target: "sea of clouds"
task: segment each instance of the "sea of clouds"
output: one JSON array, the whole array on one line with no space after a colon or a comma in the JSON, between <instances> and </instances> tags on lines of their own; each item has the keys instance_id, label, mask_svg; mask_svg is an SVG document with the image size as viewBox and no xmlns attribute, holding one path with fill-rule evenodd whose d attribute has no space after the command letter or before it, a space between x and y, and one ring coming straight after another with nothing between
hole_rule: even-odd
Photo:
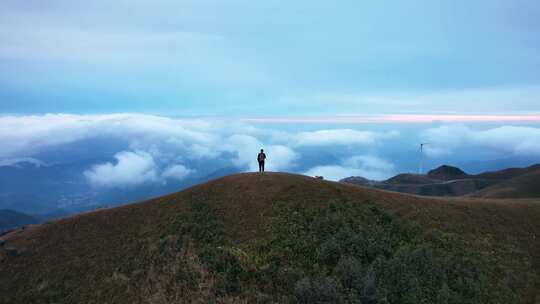
<instances>
[{"instance_id":1,"label":"sea of clouds","mask_svg":"<svg viewBox=\"0 0 540 304\"><path fill-rule=\"evenodd\" d=\"M330 128L305 130L290 128L286 130L228 119L197 119L175 118L153 115L122 113L120 114L94 115L53 114L30 116L0 116L0 166L16 165L19 160L31 159L34 164L47 165L38 157L42 152L51 148L75 145L88 139L104 139L116 141L123 146L107 156L109 160L92 163L80 173L94 187L130 187L148 183L162 183L168 180L182 180L197 175L201 170L201 164L210 163L223 167L232 166L241 171L257 171L256 156L260 148L264 148L268 156L267 171L285 171L313 175L321 175L330 180L337 180L350 176L362 176L370 179L381 180L400 173L393 160L382 156L377 152L390 149L402 134L399 129L388 131L376 131L365 129L360 125L353 128ZM532 126L496 126L489 128L474 128L460 123L435 126L427 125L419 130L413 141L430 143L426 148L426 156L433 158L444 157L466 147L494 150L511 155L540 156L540 128ZM318 154L318 151L336 151L335 158L320 164L305 155ZM101 152L102 146L88 147L90 154Z\"/></svg>"}]
</instances>

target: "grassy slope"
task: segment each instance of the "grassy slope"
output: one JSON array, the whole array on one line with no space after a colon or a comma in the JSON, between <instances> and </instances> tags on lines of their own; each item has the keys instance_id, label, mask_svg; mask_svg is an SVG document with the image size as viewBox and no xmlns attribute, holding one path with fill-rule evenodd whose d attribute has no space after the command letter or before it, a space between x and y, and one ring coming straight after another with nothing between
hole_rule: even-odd
<instances>
[{"instance_id":1,"label":"grassy slope","mask_svg":"<svg viewBox=\"0 0 540 304\"><path fill-rule=\"evenodd\" d=\"M267 236L271 205L275 201L294 202L312 205L322 205L333 199L358 201L371 200L393 213L420 223L425 230L436 229L457 234L472 247L484 253L491 262L500 264L504 270L500 274L509 284L519 290L523 303L534 303L540 284L540 242L536 239L540 234L540 202L532 200L491 200L468 198L444 199L426 198L318 180L298 175L269 173L262 176L255 174L243 174L226 177L176 193L138 204L93 212L37 226L4 236L8 245L20 249L20 255L13 257L0 250L0 295L0 303L25 300L55 299L71 302L102 303L129 303L138 302L165 303L174 299L202 297L213 278L203 275L203 285L199 287L199 294L189 294L172 280L177 257L161 254L164 250L159 241L165 239L172 223L187 212L189 201L209 201L223 221L227 238L239 246ZM188 248L185 253L196 267L201 268L196 255Z\"/></svg>"},{"instance_id":2,"label":"grassy slope","mask_svg":"<svg viewBox=\"0 0 540 304\"><path fill-rule=\"evenodd\" d=\"M473 194L472 196L488 198L517 198L540 197L540 169L523 175L520 175L514 178L484 189Z\"/></svg>"},{"instance_id":3,"label":"grassy slope","mask_svg":"<svg viewBox=\"0 0 540 304\"><path fill-rule=\"evenodd\" d=\"M479 174L475 175L475 177L480 178L500 180L508 180L516 177L534 172L540 170L540 164L536 164L528 167L522 168L509 168L501 170L495 171L486 172Z\"/></svg>"}]
</instances>

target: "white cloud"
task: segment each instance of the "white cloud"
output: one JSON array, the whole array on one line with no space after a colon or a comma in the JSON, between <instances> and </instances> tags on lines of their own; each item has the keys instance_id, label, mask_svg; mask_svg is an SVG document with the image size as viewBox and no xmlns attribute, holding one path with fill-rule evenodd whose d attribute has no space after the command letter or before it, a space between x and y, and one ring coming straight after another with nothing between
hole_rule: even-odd
<instances>
[{"instance_id":1,"label":"white cloud","mask_svg":"<svg viewBox=\"0 0 540 304\"><path fill-rule=\"evenodd\" d=\"M84 175L90 183L96 186L109 187L116 187L133 186L149 182L154 182L158 180L158 176L156 164L153 158L149 153L142 151L129 152L128 150L115 154L116 163L106 163L93 166L90 170L85 171Z\"/></svg>"},{"instance_id":2,"label":"white cloud","mask_svg":"<svg viewBox=\"0 0 540 304\"><path fill-rule=\"evenodd\" d=\"M166 179L171 179L182 180L194 172L194 170L188 168L183 165L176 164L178 165L173 165L165 169L161 176L165 178Z\"/></svg>"},{"instance_id":3,"label":"white cloud","mask_svg":"<svg viewBox=\"0 0 540 304\"><path fill-rule=\"evenodd\" d=\"M165 182L169 179L182 180L196 171L181 164L173 164L161 170L156 157L162 156L161 152L157 151L146 152L146 151L137 150L135 151L125 151L117 153L114 157L117 161L113 163L109 162L95 165L83 173L90 184L100 187L129 187L147 183Z\"/></svg>"},{"instance_id":4,"label":"white cloud","mask_svg":"<svg viewBox=\"0 0 540 304\"><path fill-rule=\"evenodd\" d=\"M374 180L383 180L395 175L395 166L390 162L377 156L367 155L358 155L342 160L341 165L317 166L309 170L304 174L311 176L322 176L327 179L337 181L344 178L352 176L362 176L362 177Z\"/></svg>"},{"instance_id":5,"label":"white cloud","mask_svg":"<svg viewBox=\"0 0 540 304\"><path fill-rule=\"evenodd\" d=\"M394 172L395 168L394 164L386 160L376 156L370 155L360 155L358 156L354 156L344 160L342 163L346 166L355 168L359 168L365 171L390 172Z\"/></svg>"},{"instance_id":6,"label":"white cloud","mask_svg":"<svg viewBox=\"0 0 540 304\"><path fill-rule=\"evenodd\" d=\"M180 119L151 115L122 113L103 115L82 115L50 114L38 116L0 116L0 137L2 141L0 148L0 164L12 164L15 160L41 158L41 152L48 151L52 148L78 145L80 141L91 139L107 139L119 143L119 148L110 154L99 154L102 150L89 151L100 157L116 157L116 162L94 165L86 170L85 175L92 184L122 186L164 181L168 179L179 180L204 176L222 168L234 166L240 170L257 171L256 154L263 147L268 156L266 167L270 171L305 171L310 175L323 175L330 179L338 179L352 175L358 175L373 179L384 179L394 174L396 170L391 162L372 155L362 155L362 153L376 153L375 149L399 136L399 132L378 132L350 129L327 129L304 132L295 132L260 128L229 120ZM514 154L519 156L540 155L540 128L520 126L504 126L487 129L476 129L463 125L446 125L428 129L421 133L421 141L431 143L424 148L430 157L449 155L466 146L485 151L500 151L503 155ZM335 148L342 159L327 166L318 166L317 157L303 159L307 154L319 151L321 147ZM372 152L357 152L366 148ZM204 171L205 162L209 164ZM115 155L116 151L125 151Z\"/></svg>"},{"instance_id":7,"label":"white cloud","mask_svg":"<svg viewBox=\"0 0 540 304\"><path fill-rule=\"evenodd\" d=\"M193 119L182 120L150 115L120 113L122 114L91 115L49 114L38 116L8 116L0 117L0 137L5 143L0 149L0 157L16 157L22 154L28 155L47 147L58 146L89 138L100 137L125 138L131 141L131 149L141 149L159 142L164 141L181 148L188 148L194 145L211 146L219 140L219 136L215 126L201 120Z\"/></svg>"},{"instance_id":8,"label":"white cloud","mask_svg":"<svg viewBox=\"0 0 540 304\"><path fill-rule=\"evenodd\" d=\"M203 163L208 160L220 160L220 165L227 166L234 165L242 170L257 171L256 156L260 148L264 148L268 155L267 169L273 171L291 171L304 163L298 161L306 151L323 147L343 146L376 147L398 136L398 132L378 132L350 129L327 129L296 133L257 128L246 124L224 120L180 119L151 115L122 113L103 115L82 115L50 114L38 116L0 116L0 137L3 141L0 151L0 159L15 159L23 157L39 157L39 152L52 147L60 147L93 138L109 138L128 143L121 151L145 151L145 155L133 152L140 159L149 161L146 154L151 158L153 168L141 175L142 181L147 182L168 178L180 179L195 174L205 174L191 165L189 175L179 167L167 171L168 168L193 162ZM422 141L429 142L426 148L426 154L432 157L445 156L465 146L520 155L540 155L540 128L520 126L504 126L488 129L473 129L464 125L446 125L429 129L421 133ZM392 164L376 158L365 156L356 156L325 168L327 175L340 176L346 174L356 174L375 179L383 178L393 171ZM119 184L130 183L121 172L134 172L123 167L126 157L115 164L100 164L87 172L93 184L110 184L101 172L118 173ZM134 178L133 183L139 183L141 179Z\"/></svg>"},{"instance_id":9,"label":"white cloud","mask_svg":"<svg viewBox=\"0 0 540 304\"><path fill-rule=\"evenodd\" d=\"M16 157L22 154L29 155L43 148L62 145L93 137L102 137L125 138L129 140L131 149L150 150L150 145L163 145L187 152L186 156L194 159L203 157L216 158L221 152L228 151L238 154L237 164L241 165L253 157L253 149L257 150L265 145L271 144L286 146L290 148L303 146L310 147L329 145L374 145L383 140L394 138L400 134L396 132L376 132L346 129L335 129L293 133L259 129L245 124L226 121L208 121L200 119L176 119L152 115L121 113L119 114L91 115L50 114L38 116L8 116L0 117L0 137L4 140L0 152L0 157ZM270 140L264 142L263 138Z\"/></svg>"},{"instance_id":10,"label":"white cloud","mask_svg":"<svg viewBox=\"0 0 540 304\"><path fill-rule=\"evenodd\" d=\"M223 147L219 147L219 149L236 154L236 157L232 160L237 167L245 168L249 171L258 171L258 166L256 159L257 154L260 149L264 149L268 157L265 166L265 170L270 171L277 171L290 169L298 155L289 147L282 145L270 145L266 146L254 136L246 135L240 135L236 134L226 139Z\"/></svg>"},{"instance_id":11,"label":"white cloud","mask_svg":"<svg viewBox=\"0 0 540 304\"><path fill-rule=\"evenodd\" d=\"M138 151L132 157L153 162L154 169L144 173L141 179L134 178L132 182L126 177L129 171L138 174L142 172L128 170L127 160L134 161L123 154L116 155L118 164L100 164L86 172L88 180L95 185L124 185L132 183L153 182L160 179L169 178L182 179L199 172L194 168L186 168L189 172L174 166L194 162L222 159L223 166L233 165L244 170L257 170L256 156L260 148L265 148L269 156L267 164L268 170L289 170L294 164L297 154L292 148L287 146L284 138L279 142L270 130L269 132L245 124L232 121L192 119L176 119L152 115L121 113L119 114L91 115L50 114L38 116L8 116L0 117L0 136L3 140L3 144L0 148L0 158L10 159L28 155L32 156L50 148L71 145L83 140L104 138L127 143L122 151ZM136 167L142 170L147 167Z\"/></svg>"},{"instance_id":12,"label":"white cloud","mask_svg":"<svg viewBox=\"0 0 540 304\"><path fill-rule=\"evenodd\" d=\"M229 137L224 141L224 145L219 147L219 149L236 154L236 155L232 160L234 164L238 167L247 167L251 171L255 171L255 164L256 156L259 150L259 149L263 148L263 144L259 140L253 136L247 135L242 135L236 134Z\"/></svg>"},{"instance_id":13,"label":"white cloud","mask_svg":"<svg viewBox=\"0 0 540 304\"><path fill-rule=\"evenodd\" d=\"M424 146L423 150L425 154L429 157L437 158L438 157L444 157L450 155L452 151L449 149L441 146L435 143L428 143L430 144Z\"/></svg>"},{"instance_id":14,"label":"white cloud","mask_svg":"<svg viewBox=\"0 0 540 304\"><path fill-rule=\"evenodd\" d=\"M384 139L394 138L400 134L396 131L380 133L368 131L361 131L349 129L332 129L330 130L321 130L309 132L301 132L293 136L294 145L299 146L311 146L334 145L373 145Z\"/></svg>"},{"instance_id":15,"label":"white cloud","mask_svg":"<svg viewBox=\"0 0 540 304\"><path fill-rule=\"evenodd\" d=\"M282 171L290 169L295 166L295 162L298 158L298 154L293 150L287 146L279 145L272 145L265 149L265 153L268 157L265 163L265 171Z\"/></svg>"},{"instance_id":16,"label":"white cloud","mask_svg":"<svg viewBox=\"0 0 540 304\"><path fill-rule=\"evenodd\" d=\"M463 125L448 125L426 130L421 135L422 139L430 143L426 148L426 155L433 157L438 157L448 155L461 148L467 148L476 147L484 149L489 149L512 154L524 156L540 156L540 128L521 126L504 126L482 130L476 130Z\"/></svg>"}]
</instances>

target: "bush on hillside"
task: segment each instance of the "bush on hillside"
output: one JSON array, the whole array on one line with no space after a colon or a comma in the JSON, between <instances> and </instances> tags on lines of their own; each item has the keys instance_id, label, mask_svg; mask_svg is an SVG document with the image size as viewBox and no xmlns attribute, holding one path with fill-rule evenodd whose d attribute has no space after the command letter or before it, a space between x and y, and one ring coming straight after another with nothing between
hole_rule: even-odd
<instances>
[{"instance_id":1,"label":"bush on hillside","mask_svg":"<svg viewBox=\"0 0 540 304\"><path fill-rule=\"evenodd\" d=\"M302 299L309 299L309 303L331 303L326 300L335 290L342 297L340 301L370 303L512 303L512 292L503 286L498 286L489 280L490 266L482 262L481 257L468 250L457 240L447 235L441 235L427 239L418 227L390 215L368 202L360 204L344 202L332 202L322 208L308 208L282 203L276 205L271 238L267 259L270 263L279 261L279 268L292 268L305 276L298 282L288 282L289 290L293 302L304 303Z\"/></svg>"},{"instance_id":2,"label":"bush on hillside","mask_svg":"<svg viewBox=\"0 0 540 304\"><path fill-rule=\"evenodd\" d=\"M485 303L512 303L516 301L511 290L491 279L492 268L481 257L451 236L442 234L425 237L420 228L387 213L371 203L332 202L322 207L308 207L287 203L274 204L269 237L250 247L238 248L225 238L223 223L207 203L193 204L190 217L182 220L181 232L190 236L197 242L200 259L215 276L217 295L226 295L263 298L281 302L284 297L291 303L355 303L370 304L393 303L446 303L450 304Z\"/></svg>"}]
</instances>

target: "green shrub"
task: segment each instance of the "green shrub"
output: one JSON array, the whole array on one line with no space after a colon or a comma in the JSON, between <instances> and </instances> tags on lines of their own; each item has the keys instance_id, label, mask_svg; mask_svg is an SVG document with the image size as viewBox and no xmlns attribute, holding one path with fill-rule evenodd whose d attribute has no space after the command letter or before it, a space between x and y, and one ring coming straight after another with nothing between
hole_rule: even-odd
<instances>
[{"instance_id":1,"label":"green shrub","mask_svg":"<svg viewBox=\"0 0 540 304\"><path fill-rule=\"evenodd\" d=\"M235 295L240 292L240 281L245 272L236 256L228 249L230 245L225 237L223 222L216 214L208 203L204 201L190 203L191 210L190 215L180 219L174 226L180 229L181 238L185 235L189 235L196 243L200 260L216 278L216 290L221 295L226 294Z\"/></svg>"},{"instance_id":2,"label":"green shrub","mask_svg":"<svg viewBox=\"0 0 540 304\"><path fill-rule=\"evenodd\" d=\"M325 208L307 208L299 205L279 203L275 205L271 239L266 259L278 268L293 269L295 273L304 274L302 279L297 280L292 295L293 302L304 303L321 301L335 292L341 295L341 300L348 302L360 301L366 303L512 303L512 291L490 279L490 266L483 262L482 258L455 239L443 234L426 239L418 226L407 223L385 212L371 203L330 202ZM280 274L275 270L274 275Z\"/></svg>"},{"instance_id":3,"label":"green shrub","mask_svg":"<svg viewBox=\"0 0 540 304\"><path fill-rule=\"evenodd\" d=\"M339 260L341 256L342 249L340 248L340 244L335 238L331 238L321 244L319 256L319 259L322 264L331 267L336 265Z\"/></svg>"},{"instance_id":4,"label":"green shrub","mask_svg":"<svg viewBox=\"0 0 540 304\"><path fill-rule=\"evenodd\" d=\"M334 275L339 278L342 285L346 289L360 293L364 290L364 281L365 273L364 268L360 261L353 257L342 257L339 261L337 265L334 270Z\"/></svg>"},{"instance_id":5,"label":"green shrub","mask_svg":"<svg viewBox=\"0 0 540 304\"><path fill-rule=\"evenodd\" d=\"M294 291L294 296L292 299L293 302L301 304L324 304L343 303L344 300L340 291L338 283L335 278L329 277L325 277L311 280L306 278L301 280L296 283Z\"/></svg>"},{"instance_id":6,"label":"green shrub","mask_svg":"<svg viewBox=\"0 0 540 304\"><path fill-rule=\"evenodd\" d=\"M220 295L242 295L257 298L263 295L267 302L282 302L284 297L293 303L355 303L370 304L393 303L446 303L451 304L466 303L513 303L515 298L511 290L492 279L492 265L487 263L476 253L452 236L440 233L425 237L420 228L387 213L371 203L332 202L322 207L305 207L305 205L280 203L274 204L269 238L259 240L255 246L241 249L235 248L225 237L223 223L208 203L199 202L193 205L190 216L182 220L179 226L182 234L187 234L196 241L199 258L216 279L216 292Z\"/></svg>"},{"instance_id":7,"label":"green shrub","mask_svg":"<svg viewBox=\"0 0 540 304\"><path fill-rule=\"evenodd\" d=\"M176 274L176 280L180 282L183 282L187 287L191 288L195 288L197 285L200 278L200 274L193 269L192 268L186 261L182 260L182 261L179 266L178 270Z\"/></svg>"}]
</instances>

